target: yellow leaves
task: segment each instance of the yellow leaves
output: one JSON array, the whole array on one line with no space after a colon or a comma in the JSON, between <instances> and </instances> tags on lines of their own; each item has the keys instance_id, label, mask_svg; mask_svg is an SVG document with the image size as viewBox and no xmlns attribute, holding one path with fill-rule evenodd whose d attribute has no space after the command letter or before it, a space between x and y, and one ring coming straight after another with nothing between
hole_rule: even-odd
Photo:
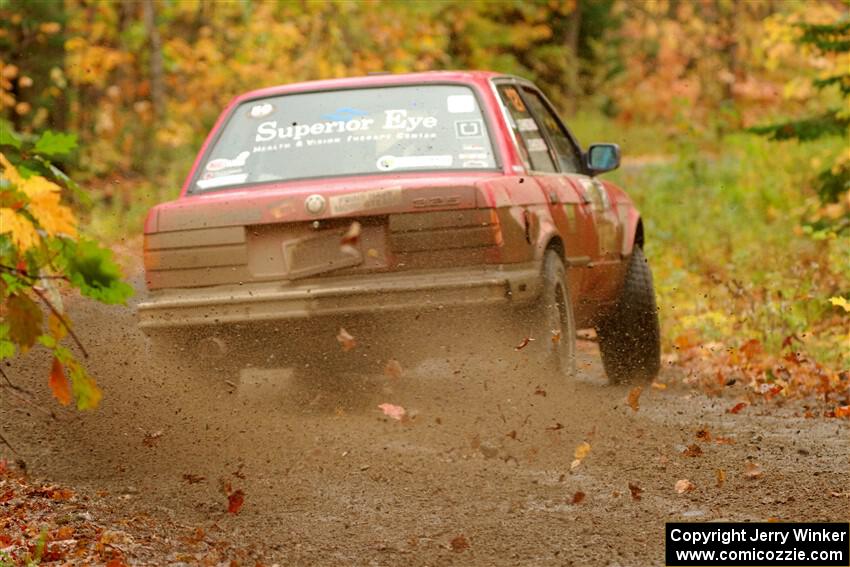
<instances>
[{"instance_id":1,"label":"yellow leaves","mask_svg":"<svg viewBox=\"0 0 850 567\"><path fill-rule=\"evenodd\" d=\"M40 243L38 228L42 229L48 236L76 236L76 220L70 208L61 204L61 188L43 177L35 175L25 179L7 159L4 155L0 152L0 164L2 168L0 179L5 179L28 199L15 209L8 207L0 207L0 234L10 233L14 243L23 253ZM21 213L25 210L36 220L37 225Z\"/></svg>"},{"instance_id":2,"label":"yellow leaves","mask_svg":"<svg viewBox=\"0 0 850 567\"><path fill-rule=\"evenodd\" d=\"M842 297L831 297L829 300L832 305L838 307L842 308L846 312L850 312L850 303L846 298Z\"/></svg>"},{"instance_id":3,"label":"yellow leaves","mask_svg":"<svg viewBox=\"0 0 850 567\"><path fill-rule=\"evenodd\" d=\"M34 176L27 179L18 189L30 198L29 211L43 229L51 236L65 235L76 236L76 220L70 208L60 203L61 189L55 184L40 176Z\"/></svg>"},{"instance_id":4,"label":"yellow leaves","mask_svg":"<svg viewBox=\"0 0 850 567\"><path fill-rule=\"evenodd\" d=\"M9 208L0 208L0 234L11 233L11 237L14 245L20 250L24 252L38 244L40 239L34 225L28 219Z\"/></svg>"},{"instance_id":5,"label":"yellow leaves","mask_svg":"<svg viewBox=\"0 0 850 567\"><path fill-rule=\"evenodd\" d=\"M7 159L4 154L0 153L0 165L3 165L2 177L8 180L12 184L17 186L23 183L23 179L14 166Z\"/></svg>"},{"instance_id":6,"label":"yellow leaves","mask_svg":"<svg viewBox=\"0 0 850 567\"><path fill-rule=\"evenodd\" d=\"M100 45L90 44L87 38L80 36L75 36L65 41L66 57L66 69L68 77L73 83L95 85L102 88L106 86L111 72L123 64L127 64L133 61L134 57L132 54Z\"/></svg>"}]
</instances>

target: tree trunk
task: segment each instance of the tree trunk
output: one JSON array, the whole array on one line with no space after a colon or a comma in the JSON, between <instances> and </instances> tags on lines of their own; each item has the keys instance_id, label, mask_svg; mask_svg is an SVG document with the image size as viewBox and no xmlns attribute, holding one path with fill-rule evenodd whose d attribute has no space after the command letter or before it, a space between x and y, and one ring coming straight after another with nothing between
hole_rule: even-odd
<instances>
[{"instance_id":1,"label":"tree trunk","mask_svg":"<svg viewBox=\"0 0 850 567\"><path fill-rule=\"evenodd\" d=\"M163 75L162 42L156 24L156 20L153 0L143 0L143 14L144 24L148 35L149 45L149 55L151 98L154 111L156 118L162 118L164 112L165 94Z\"/></svg>"},{"instance_id":2,"label":"tree trunk","mask_svg":"<svg viewBox=\"0 0 850 567\"><path fill-rule=\"evenodd\" d=\"M582 15L581 12L581 2L577 1L574 9L570 14L568 18L568 22L565 40L565 44L571 51L576 60L578 59L578 53L580 36Z\"/></svg>"}]
</instances>

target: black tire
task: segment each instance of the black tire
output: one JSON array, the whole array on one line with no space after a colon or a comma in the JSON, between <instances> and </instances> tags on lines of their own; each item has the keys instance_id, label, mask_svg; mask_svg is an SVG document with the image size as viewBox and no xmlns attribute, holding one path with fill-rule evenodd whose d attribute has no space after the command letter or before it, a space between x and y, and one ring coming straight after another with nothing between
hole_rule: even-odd
<instances>
[{"instance_id":1,"label":"black tire","mask_svg":"<svg viewBox=\"0 0 850 567\"><path fill-rule=\"evenodd\" d=\"M604 317L596 327L603 364L610 383L646 382L653 380L660 370L660 329L651 270L642 250L636 246L631 256L628 269L620 296L613 311Z\"/></svg>"},{"instance_id":2,"label":"black tire","mask_svg":"<svg viewBox=\"0 0 850 567\"><path fill-rule=\"evenodd\" d=\"M540 296L526 313L531 327L530 338L535 340L527 347L538 355L545 371L569 377L574 376L576 371L576 331L570 293L563 261L557 251L551 249L546 251L543 263L543 288Z\"/></svg>"}]
</instances>

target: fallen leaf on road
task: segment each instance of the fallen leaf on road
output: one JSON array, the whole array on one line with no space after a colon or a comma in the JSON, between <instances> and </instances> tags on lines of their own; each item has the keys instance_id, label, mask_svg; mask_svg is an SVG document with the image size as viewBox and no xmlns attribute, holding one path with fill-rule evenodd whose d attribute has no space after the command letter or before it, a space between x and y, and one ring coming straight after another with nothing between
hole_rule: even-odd
<instances>
[{"instance_id":1,"label":"fallen leaf on road","mask_svg":"<svg viewBox=\"0 0 850 567\"><path fill-rule=\"evenodd\" d=\"M552 335L551 340L554 345L558 345L560 343L561 339L561 332L557 330L553 330L551 331Z\"/></svg>"},{"instance_id":2,"label":"fallen leaf on road","mask_svg":"<svg viewBox=\"0 0 850 567\"><path fill-rule=\"evenodd\" d=\"M726 472L723 468L719 468L717 469L716 470L716 474L717 486L719 487L723 485L726 479Z\"/></svg>"},{"instance_id":3,"label":"fallen leaf on road","mask_svg":"<svg viewBox=\"0 0 850 567\"><path fill-rule=\"evenodd\" d=\"M534 395L539 395L543 397L547 397L547 392L539 386L537 386L534 392Z\"/></svg>"},{"instance_id":4,"label":"fallen leaf on road","mask_svg":"<svg viewBox=\"0 0 850 567\"><path fill-rule=\"evenodd\" d=\"M450 544L452 551L459 553L464 551L470 547L470 545L468 541L464 535L459 535L451 540Z\"/></svg>"},{"instance_id":5,"label":"fallen leaf on road","mask_svg":"<svg viewBox=\"0 0 850 567\"><path fill-rule=\"evenodd\" d=\"M835 417L842 418L850 417L850 405L846 405L844 406L840 406L835 408L834 413Z\"/></svg>"},{"instance_id":6,"label":"fallen leaf on road","mask_svg":"<svg viewBox=\"0 0 850 567\"><path fill-rule=\"evenodd\" d=\"M583 442L577 446L574 452L574 459L570 466L571 470L575 470L580 465L583 460L589 453L591 449L591 445L587 442Z\"/></svg>"},{"instance_id":7,"label":"fallen leaf on road","mask_svg":"<svg viewBox=\"0 0 850 567\"><path fill-rule=\"evenodd\" d=\"M628 486L633 500L641 500L641 494L644 490L636 483L628 482Z\"/></svg>"},{"instance_id":8,"label":"fallen leaf on road","mask_svg":"<svg viewBox=\"0 0 850 567\"><path fill-rule=\"evenodd\" d=\"M338 341L342 347L343 351L347 352L353 349L357 345L355 338L351 335L343 328L341 327L336 337Z\"/></svg>"},{"instance_id":9,"label":"fallen leaf on road","mask_svg":"<svg viewBox=\"0 0 850 567\"><path fill-rule=\"evenodd\" d=\"M234 514L238 514L242 507L244 503L244 498L245 496L243 490L238 490L231 492L228 496L228 513Z\"/></svg>"},{"instance_id":10,"label":"fallen leaf on road","mask_svg":"<svg viewBox=\"0 0 850 567\"><path fill-rule=\"evenodd\" d=\"M681 453L685 456L690 457L695 457L702 456L703 452L700 446L696 444L692 444L687 446L687 448Z\"/></svg>"},{"instance_id":11,"label":"fallen leaf on road","mask_svg":"<svg viewBox=\"0 0 850 567\"><path fill-rule=\"evenodd\" d=\"M681 494L695 490L695 485L690 481L686 479L680 479L675 483L674 488L677 494Z\"/></svg>"},{"instance_id":12,"label":"fallen leaf on road","mask_svg":"<svg viewBox=\"0 0 850 567\"><path fill-rule=\"evenodd\" d=\"M842 308L846 312L850 312L850 303L846 298L837 296L829 298L830 303L834 306Z\"/></svg>"},{"instance_id":13,"label":"fallen leaf on road","mask_svg":"<svg viewBox=\"0 0 850 567\"><path fill-rule=\"evenodd\" d=\"M573 496L571 503L575 505L580 503L584 501L585 497L585 493L581 491L576 491Z\"/></svg>"},{"instance_id":14,"label":"fallen leaf on road","mask_svg":"<svg viewBox=\"0 0 850 567\"><path fill-rule=\"evenodd\" d=\"M756 339L751 339L741 346L739 350L744 354L747 359L752 359L757 356L763 352L763 348L760 342Z\"/></svg>"},{"instance_id":15,"label":"fallen leaf on road","mask_svg":"<svg viewBox=\"0 0 850 567\"><path fill-rule=\"evenodd\" d=\"M530 342L536 340L534 339L529 337L525 337L520 344L515 347L515 351L517 351L521 350L527 346Z\"/></svg>"},{"instance_id":16,"label":"fallen leaf on road","mask_svg":"<svg viewBox=\"0 0 850 567\"><path fill-rule=\"evenodd\" d=\"M700 428L696 433L696 438L704 442L711 442L712 439L711 434L706 428Z\"/></svg>"},{"instance_id":17,"label":"fallen leaf on road","mask_svg":"<svg viewBox=\"0 0 850 567\"><path fill-rule=\"evenodd\" d=\"M384 375L390 378L397 379L401 378L403 371L401 364L397 360L393 359L389 359L386 364L384 368Z\"/></svg>"},{"instance_id":18,"label":"fallen leaf on road","mask_svg":"<svg viewBox=\"0 0 850 567\"><path fill-rule=\"evenodd\" d=\"M157 440L163 435L163 431L160 430L155 432L145 432L142 442L146 447L151 447L155 446Z\"/></svg>"},{"instance_id":19,"label":"fallen leaf on road","mask_svg":"<svg viewBox=\"0 0 850 567\"><path fill-rule=\"evenodd\" d=\"M406 411L403 407L393 404L386 403L378 405L378 407L387 416L396 420L402 420L406 415Z\"/></svg>"},{"instance_id":20,"label":"fallen leaf on road","mask_svg":"<svg viewBox=\"0 0 850 567\"><path fill-rule=\"evenodd\" d=\"M715 443L717 444L730 445L735 444L735 440L731 438L719 436L715 438Z\"/></svg>"},{"instance_id":21,"label":"fallen leaf on road","mask_svg":"<svg viewBox=\"0 0 850 567\"><path fill-rule=\"evenodd\" d=\"M667 384L660 382L654 381L651 383L651 387L658 390L664 390L667 388Z\"/></svg>"},{"instance_id":22,"label":"fallen leaf on road","mask_svg":"<svg viewBox=\"0 0 850 567\"><path fill-rule=\"evenodd\" d=\"M762 477L764 473L759 464L751 461L747 461L744 466L744 476L750 480L754 480Z\"/></svg>"},{"instance_id":23,"label":"fallen leaf on road","mask_svg":"<svg viewBox=\"0 0 850 567\"><path fill-rule=\"evenodd\" d=\"M727 409L726 412L732 414L737 414L749 405L748 403L744 402L740 402L731 408Z\"/></svg>"},{"instance_id":24,"label":"fallen leaf on road","mask_svg":"<svg viewBox=\"0 0 850 567\"><path fill-rule=\"evenodd\" d=\"M564 427L560 422L556 422L554 425L546 427L546 430L551 431L557 431L564 428Z\"/></svg>"},{"instance_id":25,"label":"fallen leaf on road","mask_svg":"<svg viewBox=\"0 0 850 567\"><path fill-rule=\"evenodd\" d=\"M205 481L206 477L190 473L184 473L182 476L183 480L189 484L196 484Z\"/></svg>"},{"instance_id":26,"label":"fallen leaf on road","mask_svg":"<svg viewBox=\"0 0 850 567\"><path fill-rule=\"evenodd\" d=\"M627 398L627 402L633 411L637 412L639 409L639 399L641 395L643 387L639 386L635 386L629 393Z\"/></svg>"}]
</instances>

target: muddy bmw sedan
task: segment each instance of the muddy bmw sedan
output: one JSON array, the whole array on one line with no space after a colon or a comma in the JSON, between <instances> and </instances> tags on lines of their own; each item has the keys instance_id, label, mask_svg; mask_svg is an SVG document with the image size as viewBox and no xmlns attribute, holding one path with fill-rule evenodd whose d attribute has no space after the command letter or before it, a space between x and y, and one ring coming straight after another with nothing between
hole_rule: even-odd
<instances>
[{"instance_id":1,"label":"muddy bmw sedan","mask_svg":"<svg viewBox=\"0 0 850 567\"><path fill-rule=\"evenodd\" d=\"M245 367L292 367L301 375L375 371L392 359L409 366L423 357L472 352L491 341L506 348L520 348L549 373L574 374L576 329L595 328L608 379L615 382L652 379L659 370L659 330L651 273L642 250L645 236L640 215L625 191L597 176L619 166L619 148L612 144L592 144L584 151L542 92L522 78L486 72L435 72L310 82L269 88L240 95L225 109L202 148L177 200L153 207L146 221L144 252L148 297L139 307L139 323L156 351L182 357L184 366L225 378Z\"/></svg>"}]
</instances>

